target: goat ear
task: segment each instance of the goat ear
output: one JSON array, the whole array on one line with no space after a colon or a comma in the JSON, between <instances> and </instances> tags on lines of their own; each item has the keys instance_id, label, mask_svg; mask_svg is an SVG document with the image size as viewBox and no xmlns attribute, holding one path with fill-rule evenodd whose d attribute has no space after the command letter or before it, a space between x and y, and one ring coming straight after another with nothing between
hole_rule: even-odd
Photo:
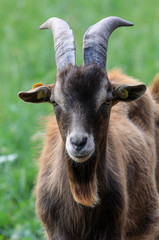
<instances>
[{"instance_id":1,"label":"goat ear","mask_svg":"<svg viewBox=\"0 0 159 240\"><path fill-rule=\"evenodd\" d=\"M31 90L23 92L19 92L18 95L23 101L33 103L37 103L50 102L50 98L52 90L54 86L54 84L50 85L36 84L34 84L33 88Z\"/></svg>"},{"instance_id":2,"label":"goat ear","mask_svg":"<svg viewBox=\"0 0 159 240\"><path fill-rule=\"evenodd\" d=\"M125 85L121 85L117 87L113 90L113 102L114 104L120 101L127 101L125 102L133 101L138 99L144 94L146 90L146 86L143 84L133 85L129 85L123 84Z\"/></svg>"}]
</instances>

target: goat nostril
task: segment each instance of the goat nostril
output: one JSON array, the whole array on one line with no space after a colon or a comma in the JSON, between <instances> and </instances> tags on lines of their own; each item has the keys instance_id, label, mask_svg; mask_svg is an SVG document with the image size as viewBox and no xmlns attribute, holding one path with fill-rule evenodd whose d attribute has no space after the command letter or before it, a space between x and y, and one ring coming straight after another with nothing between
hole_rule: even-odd
<instances>
[{"instance_id":1,"label":"goat nostril","mask_svg":"<svg viewBox=\"0 0 159 240\"><path fill-rule=\"evenodd\" d=\"M71 137L70 139L71 143L75 149L79 151L80 149L81 151L82 147L83 149L86 144L87 142L87 137L78 138L74 137Z\"/></svg>"}]
</instances>

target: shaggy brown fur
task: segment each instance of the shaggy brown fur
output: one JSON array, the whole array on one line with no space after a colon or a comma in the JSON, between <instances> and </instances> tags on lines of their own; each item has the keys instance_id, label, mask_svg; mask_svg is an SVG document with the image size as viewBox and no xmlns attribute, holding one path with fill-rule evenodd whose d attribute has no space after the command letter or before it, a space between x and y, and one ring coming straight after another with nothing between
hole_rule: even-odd
<instances>
[{"instance_id":1,"label":"shaggy brown fur","mask_svg":"<svg viewBox=\"0 0 159 240\"><path fill-rule=\"evenodd\" d=\"M151 94L156 102L156 112L155 117L156 133L155 131L156 135L156 143L157 159L156 176L158 191L159 193L159 74L156 74L156 75L153 80L152 84L150 86L150 90Z\"/></svg>"},{"instance_id":2,"label":"shaggy brown fur","mask_svg":"<svg viewBox=\"0 0 159 240\"><path fill-rule=\"evenodd\" d=\"M159 103L159 73L157 74L156 74L151 85L150 86L150 90L151 94L155 100L158 105Z\"/></svg>"},{"instance_id":3,"label":"shaggy brown fur","mask_svg":"<svg viewBox=\"0 0 159 240\"><path fill-rule=\"evenodd\" d=\"M159 112L156 107L156 105L148 90L139 100L132 102L120 102L112 107L109 124L108 133L101 133L107 135L107 141L100 142L98 160L92 159L93 168L89 162L83 163L79 166L77 163L69 162L66 153L64 142L62 138L55 118L51 117L48 124L44 149L40 158L40 170L38 176L36 189L37 207L38 214L48 234L49 240L156 240L159 233L159 202L155 179L156 159L156 144L159 150L159 143L156 137L156 125L159 129ZM137 81L125 75L120 70L113 70L107 75L113 87L123 83L136 84ZM75 171L84 179L86 175L91 175L90 179L87 184L79 185L79 181L74 176ZM92 202L95 207L88 207ZM84 189L80 190L82 185Z\"/></svg>"}]
</instances>

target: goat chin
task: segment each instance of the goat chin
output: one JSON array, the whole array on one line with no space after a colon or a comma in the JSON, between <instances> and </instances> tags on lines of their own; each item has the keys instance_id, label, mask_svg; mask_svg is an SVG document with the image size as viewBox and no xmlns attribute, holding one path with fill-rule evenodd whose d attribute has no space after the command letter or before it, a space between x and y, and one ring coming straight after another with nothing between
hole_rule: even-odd
<instances>
[{"instance_id":1,"label":"goat chin","mask_svg":"<svg viewBox=\"0 0 159 240\"><path fill-rule=\"evenodd\" d=\"M82 163L90 159L94 152L94 149L92 152L87 155L83 156L77 155L75 156L70 153L68 153L68 157L72 160L78 163Z\"/></svg>"}]
</instances>

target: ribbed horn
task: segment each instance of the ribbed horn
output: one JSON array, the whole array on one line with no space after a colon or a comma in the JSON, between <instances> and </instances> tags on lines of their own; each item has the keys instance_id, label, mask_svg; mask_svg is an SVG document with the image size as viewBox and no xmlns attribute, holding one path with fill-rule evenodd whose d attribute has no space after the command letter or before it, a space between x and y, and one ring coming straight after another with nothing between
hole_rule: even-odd
<instances>
[{"instance_id":1,"label":"ribbed horn","mask_svg":"<svg viewBox=\"0 0 159 240\"><path fill-rule=\"evenodd\" d=\"M75 65L75 42L73 33L69 26L64 20L54 17L49 19L46 22L40 26L40 29L50 29L52 32L54 40L54 44L56 61L57 70L58 70L64 66L68 65L69 64Z\"/></svg>"},{"instance_id":2,"label":"ribbed horn","mask_svg":"<svg viewBox=\"0 0 159 240\"><path fill-rule=\"evenodd\" d=\"M118 17L108 17L103 19L94 25L89 28L86 32L83 39L83 65L87 65L94 62L101 66L105 68L106 64L107 55L107 51L108 41L111 34L116 28L124 26L133 26L133 24L125 20Z\"/></svg>"}]
</instances>

